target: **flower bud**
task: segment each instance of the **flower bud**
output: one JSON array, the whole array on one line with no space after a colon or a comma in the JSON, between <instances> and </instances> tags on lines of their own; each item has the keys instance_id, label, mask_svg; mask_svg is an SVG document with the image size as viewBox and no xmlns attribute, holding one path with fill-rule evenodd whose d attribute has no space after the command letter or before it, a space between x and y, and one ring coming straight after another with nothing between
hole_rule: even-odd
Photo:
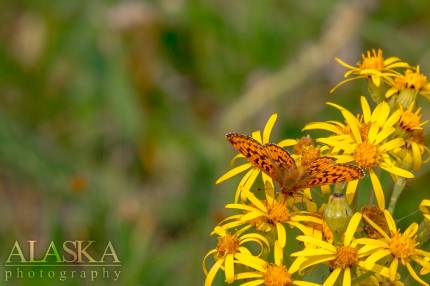
<instances>
[{"instance_id":1,"label":"flower bud","mask_svg":"<svg viewBox=\"0 0 430 286\"><path fill-rule=\"evenodd\" d=\"M405 109L406 109L412 105L410 104L414 104L417 96L417 91L413 90L415 89L408 88L407 89L403 89L398 95L396 99L396 101L399 105Z\"/></svg>"},{"instance_id":2,"label":"flower bud","mask_svg":"<svg viewBox=\"0 0 430 286\"><path fill-rule=\"evenodd\" d=\"M330 228L333 233L335 241L340 240L341 236L345 231L353 212L348 204L345 196L341 193L334 193L330 197L329 201L324 211L323 217L325 222Z\"/></svg>"}]
</instances>

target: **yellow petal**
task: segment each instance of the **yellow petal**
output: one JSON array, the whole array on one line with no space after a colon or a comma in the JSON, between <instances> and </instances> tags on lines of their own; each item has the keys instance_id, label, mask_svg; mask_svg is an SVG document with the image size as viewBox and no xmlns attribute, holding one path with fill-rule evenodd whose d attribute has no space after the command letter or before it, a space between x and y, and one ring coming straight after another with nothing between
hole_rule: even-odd
<instances>
[{"instance_id":1,"label":"yellow petal","mask_svg":"<svg viewBox=\"0 0 430 286\"><path fill-rule=\"evenodd\" d=\"M389 237L387 233L380 227L369 218L365 215L363 215L363 218L375 229L384 237L387 239L389 239Z\"/></svg>"},{"instance_id":2,"label":"yellow petal","mask_svg":"<svg viewBox=\"0 0 430 286\"><path fill-rule=\"evenodd\" d=\"M252 138L253 138L261 144L263 144L262 141L261 131L259 130L252 132L252 136L251 134Z\"/></svg>"},{"instance_id":3,"label":"yellow petal","mask_svg":"<svg viewBox=\"0 0 430 286\"><path fill-rule=\"evenodd\" d=\"M366 259L365 263L367 267L367 268L371 269L376 262L385 257L391 254L391 251L387 249L383 249L375 252Z\"/></svg>"},{"instance_id":4,"label":"yellow petal","mask_svg":"<svg viewBox=\"0 0 430 286\"><path fill-rule=\"evenodd\" d=\"M376 87L379 87L380 85L381 80L380 76L372 75L374 76L371 76L372 81Z\"/></svg>"},{"instance_id":5,"label":"yellow petal","mask_svg":"<svg viewBox=\"0 0 430 286\"><path fill-rule=\"evenodd\" d=\"M342 269L338 267L334 269L323 284L323 286L333 286L337 279Z\"/></svg>"},{"instance_id":6,"label":"yellow petal","mask_svg":"<svg viewBox=\"0 0 430 286\"><path fill-rule=\"evenodd\" d=\"M276 223L277 233L278 237L279 245L281 248L284 248L286 244L286 232L284 226L280 223Z\"/></svg>"},{"instance_id":7,"label":"yellow petal","mask_svg":"<svg viewBox=\"0 0 430 286\"><path fill-rule=\"evenodd\" d=\"M390 108L387 102L383 101L377 105L372 114L371 120L372 122L376 122L381 126L384 124L388 117L390 112Z\"/></svg>"},{"instance_id":8,"label":"yellow petal","mask_svg":"<svg viewBox=\"0 0 430 286\"><path fill-rule=\"evenodd\" d=\"M230 170L217 179L216 184L219 184L232 177L242 172L243 172L253 166L252 165L251 163L245 163Z\"/></svg>"},{"instance_id":9,"label":"yellow petal","mask_svg":"<svg viewBox=\"0 0 430 286\"><path fill-rule=\"evenodd\" d=\"M254 268L256 270L264 273L267 264L264 260L257 257L240 253L237 253L233 256L238 260L237 264L238 263Z\"/></svg>"},{"instance_id":10,"label":"yellow petal","mask_svg":"<svg viewBox=\"0 0 430 286\"><path fill-rule=\"evenodd\" d=\"M260 173L260 170L253 168L249 173L249 175L247 179L243 182L240 183L239 186L241 200L244 201L246 200L249 192L257 177Z\"/></svg>"},{"instance_id":11,"label":"yellow petal","mask_svg":"<svg viewBox=\"0 0 430 286\"><path fill-rule=\"evenodd\" d=\"M335 125L329 123L323 122L312 122L308 124L302 129L302 131L311 130L323 130L327 131L332 132L339 135L343 134L343 133L342 129Z\"/></svg>"},{"instance_id":12,"label":"yellow petal","mask_svg":"<svg viewBox=\"0 0 430 286\"><path fill-rule=\"evenodd\" d=\"M275 241L274 250L274 256L275 264L279 266L283 265L283 247L280 246L279 241Z\"/></svg>"},{"instance_id":13,"label":"yellow petal","mask_svg":"<svg viewBox=\"0 0 430 286\"><path fill-rule=\"evenodd\" d=\"M253 193L249 193L248 196L248 198L252 204L254 204L257 208L263 212L267 213L267 208L264 203L257 198Z\"/></svg>"},{"instance_id":14,"label":"yellow petal","mask_svg":"<svg viewBox=\"0 0 430 286\"><path fill-rule=\"evenodd\" d=\"M356 142L360 143L362 142L360 132L359 124L357 119L351 112L344 108L336 104L328 102L327 104L336 108L340 110L350 128L354 137L356 141Z\"/></svg>"},{"instance_id":15,"label":"yellow petal","mask_svg":"<svg viewBox=\"0 0 430 286\"><path fill-rule=\"evenodd\" d=\"M388 98L389 98L398 92L398 90L397 89L393 87L393 88L388 89L386 93L385 92L385 97Z\"/></svg>"},{"instance_id":16,"label":"yellow petal","mask_svg":"<svg viewBox=\"0 0 430 286\"><path fill-rule=\"evenodd\" d=\"M386 127L392 126L396 124L400 118L402 113L402 110L400 109L398 109L393 113L391 115L384 124L383 126Z\"/></svg>"},{"instance_id":17,"label":"yellow petal","mask_svg":"<svg viewBox=\"0 0 430 286\"><path fill-rule=\"evenodd\" d=\"M430 220L430 209L427 208L430 208L430 200L422 200L422 202L420 204L419 208L423 214L426 219Z\"/></svg>"},{"instance_id":18,"label":"yellow petal","mask_svg":"<svg viewBox=\"0 0 430 286\"><path fill-rule=\"evenodd\" d=\"M380 153L390 151L394 149L398 148L404 145L404 139L402 138L396 138L394 139L389 141L385 143L378 148Z\"/></svg>"},{"instance_id":19,"label":"yellow petal","mask_svg":"<svg viewBox=\"0 0 430 286\"><path fill-rule=\"evenodd\" d=\"M412 224L408 226L408 228L404 231L404 235L407 237L412 238L414 237L418 230L418 224L416 223L412 223Z\"/></svg>"},{"instance_id":20,"label":"yellow petal","mask_svg":"<svg viewBox=\"0 0 430 286\"><path fill-rule=\"evenodd\" d=\"M406 178L413 178L415 177L414 174L408 171L393 165L390 165L386 163L381 163L380 166L381 169L383 169L388 172L395 175Z\"/></svg>"},{"instance_id":21,"label":"yellow petal","mask_svg":"<svg viewBox=\"0 0 430 286\"><path fill-rule=\"evenodd\" d=\"M380 182L379 179L372 168L369 171L370 177L374 191L377 203L380 209L383 210L385 209L385 198L383 190Z\"/></svg>"},{"instance_id":22,"label":"yellow petal","mask_svg":"<svg viewBox=\"0 0 430 286\"><path fill-rule=\"evenodd\" d=\"M421 167L422 163L422 158L420 149L417 143L413 142L411 142L411 146L413 159L413 166L414 170L418 170Z\"/></svg>"},{"instance_id":23,"label":"yellow petal","mask_svg":"<svg viewBox=\"0 0 430 286\"><path fill-rule=\"evenodd\" d=\"M225 258L225 266L224 268L225 276L227 283L232 283L234 280L234 254L227 254Z\"/></svg>"},{"instance_id":24,"label":"yellow petal","mask_svg":"<svg viewBox=\"0 0 430 286\"><path fill-rule=\"evenodd\" d=\"M394 281L395 278L397 273L398 262L399 262L397 258L394 258L390 265L389 270L390 280L393 281Z\"/></svg>"},{"instance_id":25,"label":"yellow petal","mask_svg":"<svg viewBox=\"0 0 430 286\"><path fill-rule=\"evenodd\" d=\"M327 250L336 251L336 247L335 247L329 243L312 237L306 236L302 236L302 235L295 238L300 241L301 241L323 248Z\"/></svg>"},{"instance_id":26,"label":"yellow petal","mask_svg":"<svg viewBox=\"0 0 430 286\"><path fill-rule=\"evenodd\" d=\"M351 218L347 228L344 235L344 245L348 245L350 244L354 234L355 234L356 230L358 226L361 221L361 217L362 217L361 213L356 212Z\"/></svg>"},{"instance_id":27,"label":"yellow petal","mask_svg":"<svg viewBox=\"0 0 430 286\"><path fill-rule=\"evenodd\" d=\"M262 278L263 276L263 274L259 272L244 272L236 274L235 279L236 280L248 279L253 278Z\"/></svg>"},{"instance_id":28,"label":"yellow petal","mask_svg":"<svg viewBox=\"0 0 430 286\"><path fill-rule=\"evenodd\" d=\"M351 204L354 198L355 192L357 188L359 180L353 180L355 181L350 181L347 186L346 193L346 197L349 204Z\"/></svg>"},{"instance_id":29,"label":"yellow petal","mask_svg":"<svg viewBox=\"0 0 430 286\"><path fill-rule=\"evenodd\" d=\"M370 121L371 117L371 112L370 107L368 102L364 96L360 96L362 97L360 98L363 114L364 122L367 123Z\"/></svg>"},{"instance_id":30,"label":"yellow petal","mask_svg":"<svg viewBox=\"0 0 430 286\"><path fill-rule=\"evenodd\" d=\"M387 128L383 128L377 135L374 141L374 144L378 145L380 143L390 136L395 130L395 128L391 127L385 127Z\"/></svg>"},{"instance_id":31,"label":"yellow petal","mask_svg":"<svg viewBox=\"0 0 430 286\"><path fill-rule=\"evenodd\" d=\"M208 273L205 280L205 286L211 286L216 274L223 263L223 259L220 259L214 264Z\"/></svg>"},{"instance_id":32,"label":"yellow petal","mask_svg":"<svg viewBox=\"0 0 430 286\"><path fill-rule=\"evenodd\" d=\"M370 143L374 143L376 141L379 129L379 127L377 123L372 123L369 129L368 134L368 140Z\"/></svg>"},{"instance_id":33,"label":"yellow petal","mask_svg":"<svg viewBox=\"0 0 430 286\"><path fill-rule=\"evenodd\" d=\"M351 286L351 271L349 267L348 267L344 269L344 273L342 286Z\"/></svg>"},{"instance_id":34,"label":"yellow petal","mask_svg":"<svg viewBox=\"0 0 430 286\"><path fill-rule=\"evenodd\" d=\"M217 251L218 250L214 249L210 251L205 255L205 257L203 259L202 264L202 268L205 275L208 275L208 272L206 266L206 261L208 257L217 252Z\"/></svg>"},{"instance_id":35,"label":"yellow petal","mask_svg":"<svg viewBox=\"0 0 430 286\"><path fill-rule=\"evenodd\" d=\"M429 286L429 284L422 280L416 273L410 264L411 263L407 263L406 266L408 270L408 271L410 274L416 281L425 286Z\"/></svg>"},{"instance_id":36,"label":"yellow petal","mask_svg":"<svg viewBox=\"0 0 430 286\"><path fill-rule=\"evenodd\" d=\"M319 248L310 248L295 252L291 254L290 255L290 256L295 257L310 257L314 256L333 255L337 253L335 251Z\"/></svg>"},{"instance_id":37,"label":"yellow petal","mask_svg":"<svg viewBox=\"0 0 430 286\"><path fill-rule=\"evenodd\" d=\"M242 221L247 222L256 219L256 218L265 216L265 214L263 212L259 211L252 211L242 216L241 219Z\"/></svg>"},{"instance_id":38,"label":"yellow petal","mask_svg":"<svg viewBox=\"0 0 430 286\"><path fill-rule=\"evenodd\" d=\"M275 123L277 119L277 114L275 113L271 115L266 124L263 131L263 139L262 143L264 144L269 143L270 137L271 132Z\"/></svg>"},{"instance_id":39,"label":"yellow petal","mask_svg":"<svg viewBox=\"0 0 430 286\"><path fill-rule=\"evenodd\" d=\"M297 140L295 139L285 139L281 141L276 144L281 147L286 147L293 146L297 144Z\"/></svg>"}]
</instances>

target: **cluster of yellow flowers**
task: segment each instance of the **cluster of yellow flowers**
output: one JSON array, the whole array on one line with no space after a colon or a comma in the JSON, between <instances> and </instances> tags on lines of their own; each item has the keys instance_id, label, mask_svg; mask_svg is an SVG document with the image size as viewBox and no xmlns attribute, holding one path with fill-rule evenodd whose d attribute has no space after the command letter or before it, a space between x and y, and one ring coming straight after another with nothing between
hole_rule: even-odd
<instances>
[{"instance_id":1,"label":"cluster of yellow flowers","mask_svg":"<svg viewBox=\"0 0 430 286\"><path fill-rule=\"evenodd\" d=\"M263 131L254 131L250 137L238 134L237 141L230 141L239 153L232 159L232 165L241 159L245 162L230 170L217 180L217 184L247 171L240 181L233 202L225 206L235 212L220 222L211 233L219 239L216 247L208 252L203 260L203 270L206 276L205 286L213 285L217 273L223 272L226 283L247 286L264 285L268 286L357 285L430 285L430 253L425 248L430 239L430 200L423 199L418 208L422 213L422 221L410 224L404 231L399 229L393 216L395 206L407 183L429 158L430 151L424 144L424 122L421 117L420 96L430 99L430 84L418 67L413 67L395 56L384 59L382 50L367 52L356 65L350 65L339 59L335 60L348 69L343 80L332 91L345 83L358 79L367 80L370 102L364 97L360 97L361 111L357 116L342 106L332 103L327 104L340 112L344 120L338 121L313 122L306 125L303 130L319 130L328 135L313 140L309 135L300 139L285 139L276 144L269 144L271 132L277 119L276 113L270 117ZM294 168L280 168L288 162L293 161ZM306 185L298 183L312 176ZM389 174L386 181L381 179L384 173ZM383 183L390 183L390 193ZM362 186L358 193L359 182Z\"/></svg>"}]
</instances>

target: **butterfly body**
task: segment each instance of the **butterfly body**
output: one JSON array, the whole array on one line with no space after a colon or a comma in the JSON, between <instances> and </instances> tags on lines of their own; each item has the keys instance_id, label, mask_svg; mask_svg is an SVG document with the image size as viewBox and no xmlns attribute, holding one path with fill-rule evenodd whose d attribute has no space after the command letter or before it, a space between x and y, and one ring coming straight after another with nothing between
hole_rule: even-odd
<instances>
[{"instance_id":1,"label":"butterfly body","mask_svg":"<svg viewBox=\"0 0 430 286\"><path fill-rule=\"evenodd\" d=\"M262 144L251 137L242 134L234 133L228 133L226 137L233 147L248 159L256 167L269 176L280 185L282 192L290 195L300 189L350 181L359 179L364 176L364 171L359 167L349 164L337 164L335 158L331 157L319 157L303 165L297 165L295 161L287 151L281 147L275 144Z\"/></svg>"}]
</instances>

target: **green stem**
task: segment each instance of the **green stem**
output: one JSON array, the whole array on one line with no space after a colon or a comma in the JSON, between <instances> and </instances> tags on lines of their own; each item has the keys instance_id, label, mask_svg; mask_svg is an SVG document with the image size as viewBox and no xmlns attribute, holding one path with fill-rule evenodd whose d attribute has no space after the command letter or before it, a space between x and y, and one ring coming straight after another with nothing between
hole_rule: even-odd
<instances>
[{"instance_id":1,"label":"green stem","mask_svg":"<svg viewBox=\"0 0 430 286\"><path fill-rule=\"evenodd\" d=\"M393 189L392 195L391 196L389 205L388 210L392 213L394 213L394 210L396 206L398 200L406 185L406 179L402 177L399 177L395 183Z\"/></svg>"}]
</instances>

